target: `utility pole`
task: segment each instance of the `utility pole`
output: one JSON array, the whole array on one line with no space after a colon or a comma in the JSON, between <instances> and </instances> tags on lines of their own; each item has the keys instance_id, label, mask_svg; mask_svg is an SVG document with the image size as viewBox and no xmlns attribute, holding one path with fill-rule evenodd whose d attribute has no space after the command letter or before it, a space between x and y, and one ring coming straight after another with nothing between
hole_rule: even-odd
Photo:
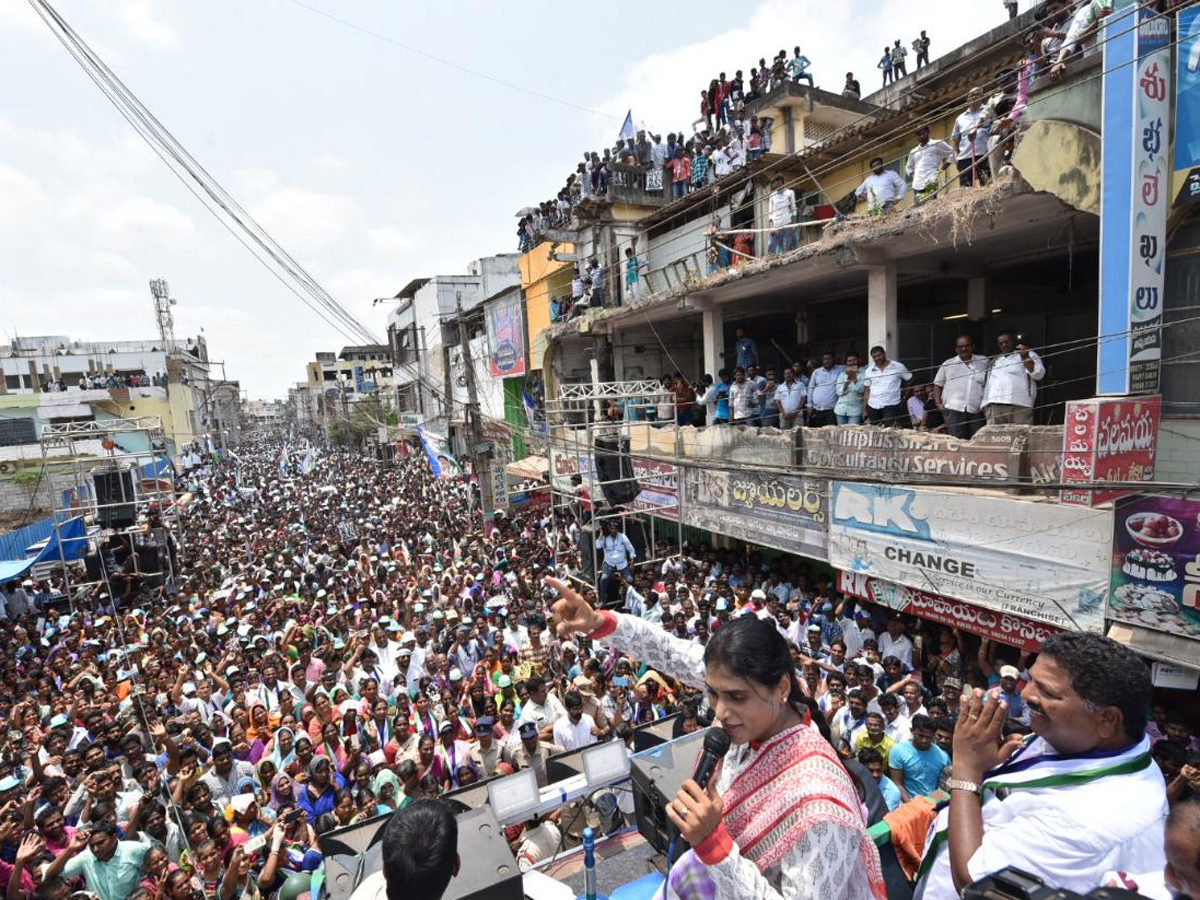
<instances>
[{"instance_id":1,"label":"utility pole","mask_svg":"<svg viewBox=\"0 0 1200 900\"><path fill-rule=\"evenodd\" d=\"M461 290L456 295L457 319L461 357L464 363L468 394L467 418L470 429L474 467L480 486L482 510L485 534L489 532L494 524L496 504L491 476L490 446L485 442L481 412L478 400L474 366L469 353L469 332L463 316Z\"/></svg>"}]
</instances>

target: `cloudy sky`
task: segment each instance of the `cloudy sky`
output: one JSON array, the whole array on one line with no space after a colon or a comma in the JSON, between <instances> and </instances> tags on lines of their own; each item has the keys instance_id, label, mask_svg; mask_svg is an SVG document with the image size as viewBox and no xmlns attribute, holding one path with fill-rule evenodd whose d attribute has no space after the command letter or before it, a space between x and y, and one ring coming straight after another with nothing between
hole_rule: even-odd
<instances>
[{"instance_id":1,"label":"cloudy sky","mask_svg":"<svg viewBox=\"0 0 1200 900\"><path fill-rule=\"evenodd\" d=\"M878 85L875 63L885 43L929 30L935 57L1006 18L1001 0L770 0L626 6L530 0L520 4L458 0L428 5L379 0L51 0L61 14L204 166L352 313L382 335L387 315L371 299L395 294L411 278L461 272L472 258L515 250L515 209L553 195L582 152L613 141L627 110L662 133L687 126L696 115L698 91L720 70L734 72L799 41L812 60L818 85L838 90L847 69L860 73L864 89ZM195 200L103 98L24 0L0 0L0 324L6 335L61 334L92 340L152 338L156 333L147 280L165 276L176 299L176 334L205 333L213 357L255 397L282 397L316 350L336 350L348 342L285 289Z\"/></svg>"}]
</instances>

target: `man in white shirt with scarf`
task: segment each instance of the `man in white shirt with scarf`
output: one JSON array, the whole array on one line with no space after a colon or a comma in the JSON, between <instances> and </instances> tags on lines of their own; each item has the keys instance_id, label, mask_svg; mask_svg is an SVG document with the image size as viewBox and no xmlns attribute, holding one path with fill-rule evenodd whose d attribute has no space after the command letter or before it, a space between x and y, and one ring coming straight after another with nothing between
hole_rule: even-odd
<instances>
[{"instance_id":1,"label":"man in white shirt with scarf","mask_svg":"<svg viewBox=\"0 0 1200 900\"><path fill-rule=\"evenodd\" d=\"M985 697L978 689L963 697L953 741L952 774L946 785L952 796L930 829L914 900L954 900L970 884L1011 864L1055 887L1087 894L1110 870L1149 871L1164 867L1163 837L1168 808L1164 780L1153 761L1145 725L1153 691L1147 666L1131 649L1099 635L1066 631L1045 640L1022 697L1029 708L1034 737L1000 740L1008 706L995 695Z\"/></svg>"}]
</instances>

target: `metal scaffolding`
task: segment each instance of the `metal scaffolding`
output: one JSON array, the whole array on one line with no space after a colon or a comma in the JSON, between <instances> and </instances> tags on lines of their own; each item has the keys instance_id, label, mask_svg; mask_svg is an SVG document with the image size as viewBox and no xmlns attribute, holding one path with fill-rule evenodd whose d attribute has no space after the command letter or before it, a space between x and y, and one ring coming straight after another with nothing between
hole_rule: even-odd
<instances>
[{"instance_id":1,"label":"metal scaffolding","mask_svg":"<svg viewBox=\"0 0 1200 900\"><path fill-rule=\"evenodd\" d=\"M579 569L569 577L593 588L604 601L602 539L608 522L615 522L639 552L633 569L657 565L680 554L683 516L680 469L676 460L682 447L674 396L656 380L563 385L557 398L546 400L546 415L549 432L551 504L556 522L572 518L580 524ZM674 550L659 556L660 535L674 537ZM571 481L578 474L582 493ZM659 535L665 528L674 534Z\"/></svg>"},{"instance_id":2,"label":"metal scaffolding","mask_svg":"<svg viewBox=\"0 0 1200 900\"><path fill-rule=\"evenodd\" d=\"M166 449L166 436L160 416L45 424L40 438L43 467L69 465L72 485L63 504L83 516L86 526L87 555L93 563L69 561L66 553L60 554L64 590L74 607L76 599L101 583L114 591L113 602L118 602L114 580L131 590L132 586L164 587L174 582L181 545L175 469ZM80 538L63 538L62 527L67 520L55 515L55 535L60 543ZM117 569L110 575L107 565Z\"/></svg>"}]
</instances>

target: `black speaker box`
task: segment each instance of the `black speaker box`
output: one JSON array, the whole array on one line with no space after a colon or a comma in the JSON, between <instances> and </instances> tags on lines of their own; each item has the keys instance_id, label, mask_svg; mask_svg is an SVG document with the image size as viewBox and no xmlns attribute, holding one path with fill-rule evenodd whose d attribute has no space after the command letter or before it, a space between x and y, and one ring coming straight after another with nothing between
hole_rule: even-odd
<instances>
[{"instance_id":1,"label":"black speaker box","mask_svg":"<svg viewBox=\"0 0 1200 900\"><path fill-rule=\"evenodd\" d=\"M525 900L521 873L505 838L504 832L495 817L489 804L485 804L457 816L459 830L458 849L461 865L459 874L451 880L442 900Z\"/></svg>"},{"instance_id":2,"label":"black speaker box","mask_svg":"<svg viewBox=\"0 0 1200 900\"><path fill-rule=\"evenodd\" d=\"M135 521L135 498L132 471L127 469L96 469L92 473L99 523L106 528L122 528L132 526Z\"/></svg>"},{"instance_id":3,"label":"black speaker box","mask_svg":"<svg viewBox=\"0 0 1200 900\"><path fill-rule=\"evenodd\" d=\"M630 454L630 440L625 436L597 436L594 443L596 470L603 496L608 503L615 506L628 504L634 500L640 492L640 488L633 474Z\"/></svg>"}]
</instances>

